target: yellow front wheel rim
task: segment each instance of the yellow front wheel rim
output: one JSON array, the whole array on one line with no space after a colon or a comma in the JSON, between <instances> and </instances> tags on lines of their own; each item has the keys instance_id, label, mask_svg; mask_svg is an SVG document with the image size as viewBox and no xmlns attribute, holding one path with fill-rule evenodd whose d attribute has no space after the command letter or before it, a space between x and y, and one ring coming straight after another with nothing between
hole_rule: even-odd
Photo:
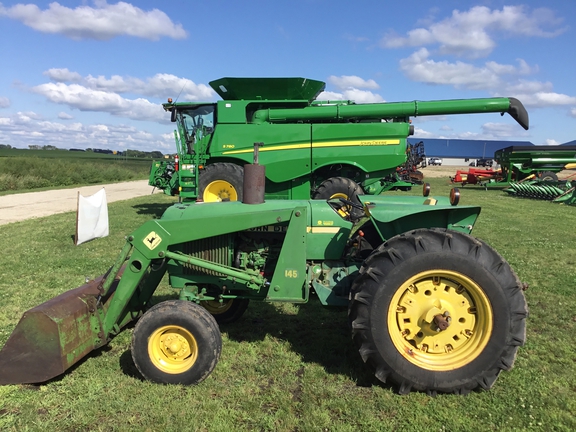
<instances>
[{"instance_id":1,"label":"yellow front wheel rim","mask_svg":"<svg viewBox=\"0 0 576 432\"><path fill-rule=\"evenodd\" d=\"M161 327L153 332L149 339L148 346L148 351L150 359L154 366L166 373L173 374L179 374L185 372L191 368L196 361L198 356L198 346L196 340L190 331L180 326L174 325L170 325Z\"/></svg>"},{"instance_id":2,"label":"yellow front wheel rim","mask_svg":"<svg viewBox=\"0 0 576 432\"><path fill-rule=\"evenodd\" d=\"M205 301L201 301L200 304L203 307L211 314L216 315L222 314L227 311L232 307L233 301L232 299L228 300L225 300L222 302L215 300Z\"/></svg>"},{"instance_id":3,"label":"yellow front wheel rim","mask_svg":"<svg viewBox=\"0 0 576 432\"><path fill-rule=\"evenodd\" d=\"M238 201L238 194L236 190L233 185L226 181L222 180L215 180L207 185L204 191L203 196L203 202Z\"/></svg>"},{"instance_id":4,"label":"yellow front wheel rim","mask_svg":"<svg viewBox=\"0 0 576 432\"><path fill-rule=\"evenodd\" d=\"M393 296L388 313L387 323L391 339L395 347L402 356L413 364L424 369L438 371L449 371L465 366L478 357L487 345L492 333L493 313L490 301L477 283L460 273L446 270L433 270L419 273L402 284ZM441 330L438 325L439 319L448 323L448 327Z\"/></svg>"}]
</instances>

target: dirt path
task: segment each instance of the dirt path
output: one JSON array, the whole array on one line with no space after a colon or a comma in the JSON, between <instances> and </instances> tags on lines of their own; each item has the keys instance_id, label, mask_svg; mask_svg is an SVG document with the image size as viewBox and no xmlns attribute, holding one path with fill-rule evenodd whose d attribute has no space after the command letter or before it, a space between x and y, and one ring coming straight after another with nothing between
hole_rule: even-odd
<instances>
[{"instance_id":1,"label":"dirt path","mask_svg":"<svg viewBox=\"0 0 576 432\"><path fill-rule=\"evenodd\" d=\"M135 181L105 185L98 185L75 188L0 196L0 225L29 219L77 210L77 198L78 192L85 197L92 195L101 189L105 189L108 203L151 194L153 190L146 180Z\"/></svg>"}]
</instances>

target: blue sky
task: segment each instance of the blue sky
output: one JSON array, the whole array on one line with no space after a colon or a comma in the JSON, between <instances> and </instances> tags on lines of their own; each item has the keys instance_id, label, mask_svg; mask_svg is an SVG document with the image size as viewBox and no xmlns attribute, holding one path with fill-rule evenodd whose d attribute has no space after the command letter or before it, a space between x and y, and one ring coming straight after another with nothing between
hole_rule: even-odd
<instances>
[{"instance_id":1,"label":"blue sky","mask_svg":"<svg viewBox=\"0 0 576 432\"><path fill-rule=\"evenodd\" d=\"M320 99L352 99L359 103L473 98L499 96L516 97L524 103L530 115L531 130L525 131L509 117L496 114L420 117L413 120L418 138L433 138L530 141L538 145L559 144L576 139L576 0L508 1L413 0L409 2L318 0L264 1L197 1L191 0L114 2L116 1L0 1L0 143L24 149L31 145L54 145L61 148L85 148L159 150L166 153L174 150L172 124L160 105L169 97L185 100L218 100L207 82L224 76L251 77L303 77L327 81L326 93Z\"/></svg>"}]
</instances>

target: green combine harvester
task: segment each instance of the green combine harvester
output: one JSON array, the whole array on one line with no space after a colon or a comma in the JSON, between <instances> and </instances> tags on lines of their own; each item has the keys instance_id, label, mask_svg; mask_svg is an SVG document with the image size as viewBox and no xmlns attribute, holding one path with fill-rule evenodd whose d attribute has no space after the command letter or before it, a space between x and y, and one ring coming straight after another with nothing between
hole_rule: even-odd
<instances>
[{"instance_id":1,"label":"green combine harvester","mask_svg":"<svg viewBox=\"0 0 576 432\"><path fill-rule=\"evenodd\" d=\"M501 98L361 104L350 101L318 101L314 99L326 88L324 82L303 78L223 78L209 83L222 100L215 102L174 102L170 99L163 106L176 124L175 138L178 159L157 161L152 166L149 183L169 195L178 196L184 201L200 199L205 202L243 200L243 166L252 162L253 142L263 142L259 162L266 167L265 191L267 199L327 199L333 197L346 197L358 204L358 195L365 194L377 195L392 188L410 186L411 182L400 182L396 172L408 159L407 137L413 134L414 128L410 122L410 116L420 116L495 112L509 114L527 130L528 116L522 104L514 98Z\"/></svg>"}]
</instances>

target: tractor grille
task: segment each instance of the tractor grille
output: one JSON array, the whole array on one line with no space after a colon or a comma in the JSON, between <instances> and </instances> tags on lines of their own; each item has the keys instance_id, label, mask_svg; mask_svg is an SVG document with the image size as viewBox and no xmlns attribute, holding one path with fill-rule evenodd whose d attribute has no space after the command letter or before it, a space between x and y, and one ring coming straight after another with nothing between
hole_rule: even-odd
<instances>
[{"instance_id":1,"label":"tractor grille","mask_svg":"<svg viewBox=\"0 0 576 432\"><path fill-rule=\"evenodd\" d=\"M183 252L190 256L231 267L232 265L232 256L233 252L232 245L232 236L228 234L186 243L183 246ZM221 276L221 273L205 269L189 264L184 264L184 274L189 275L199 274L215 276Z\"/></svg>"}]
</instances>

